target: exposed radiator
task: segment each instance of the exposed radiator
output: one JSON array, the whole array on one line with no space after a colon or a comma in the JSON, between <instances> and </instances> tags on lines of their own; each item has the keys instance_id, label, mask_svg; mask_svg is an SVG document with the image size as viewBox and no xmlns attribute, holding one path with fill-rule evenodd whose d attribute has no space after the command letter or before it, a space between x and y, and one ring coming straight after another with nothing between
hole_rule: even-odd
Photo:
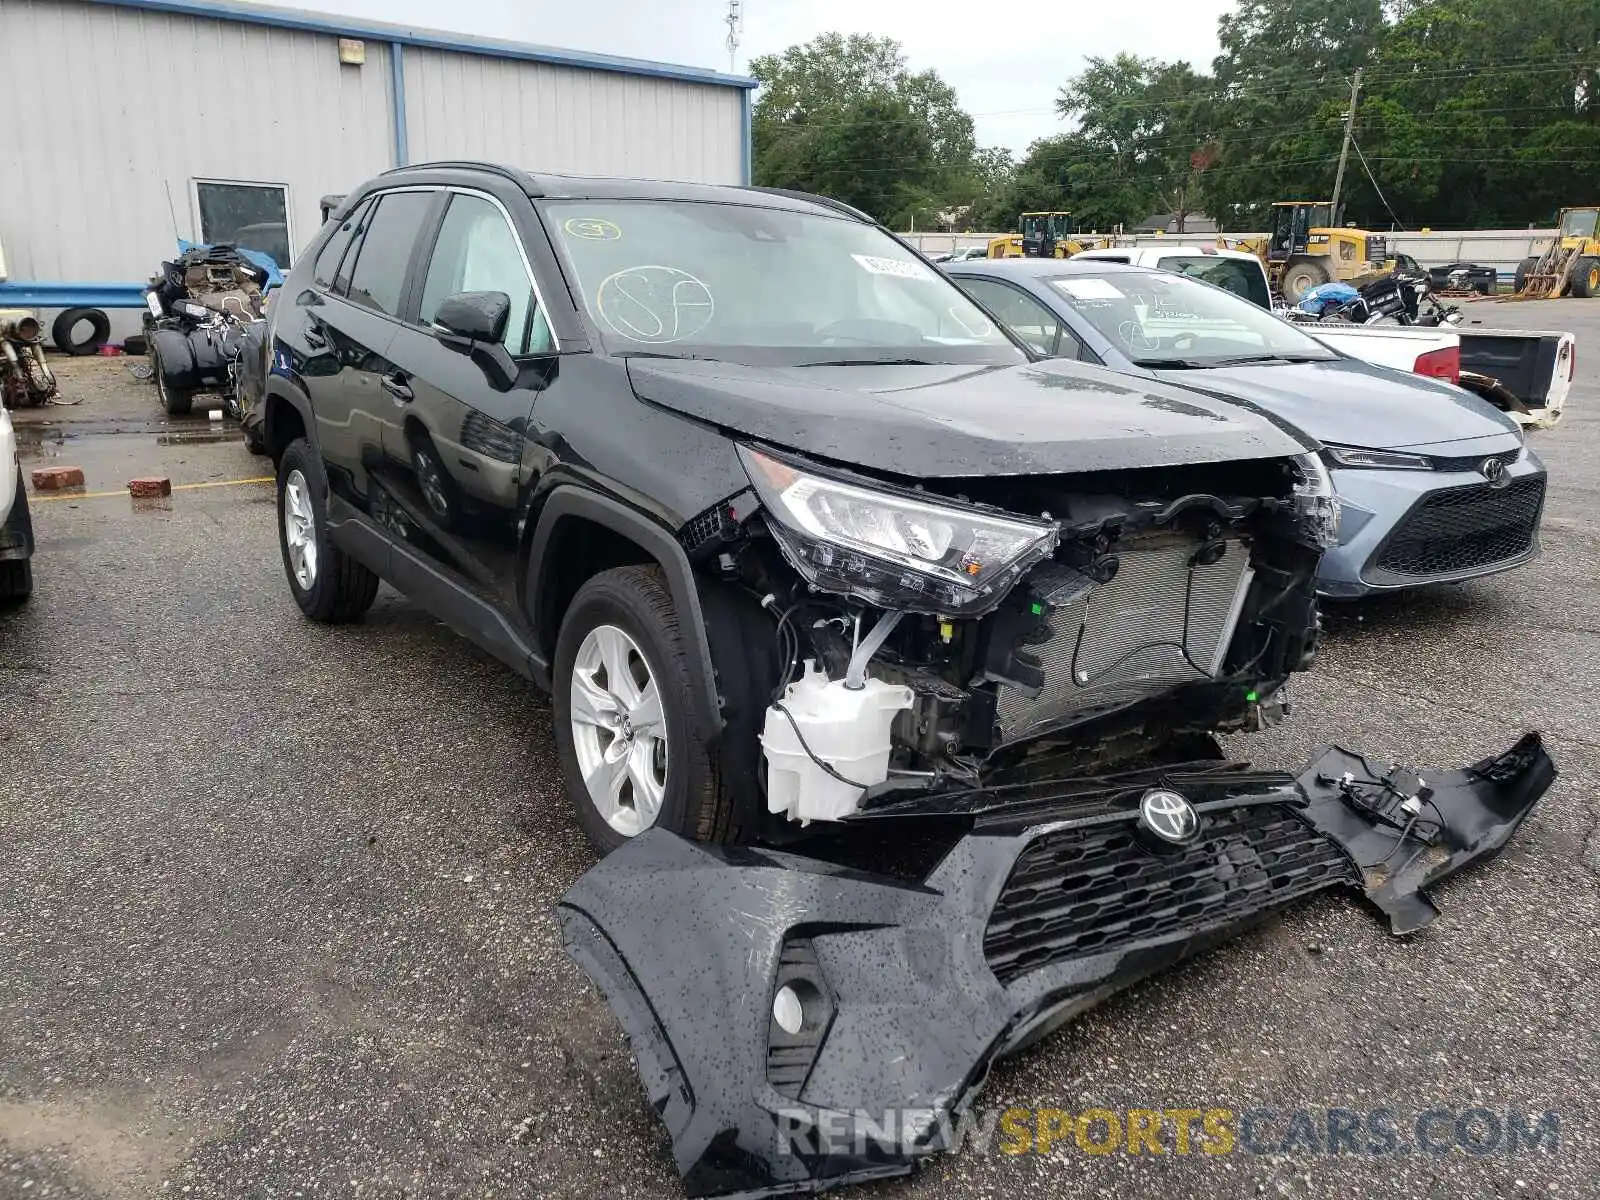
<instances>
[{"instance_id":1,"label":"exposed radiator","mask_svg":"<svg viewBox=\"0 0 1600 1200\"><path fill-rule=\"evenodd\" d=\"M1045 644L1026 648L1041 660L1045 682L1035 698L1008 684L999 690L996 715L1004 741L1014 741L1045 727L1085 719L1219 673L1252 577L1247 546L1234 540L1215 564L1189 566L1198 544L1191 538L1172 536L1125 544L1117 550L1121 565L1113 578L1053 611L1050 622L1052 635Z\"/></svg>"}]
</instances>

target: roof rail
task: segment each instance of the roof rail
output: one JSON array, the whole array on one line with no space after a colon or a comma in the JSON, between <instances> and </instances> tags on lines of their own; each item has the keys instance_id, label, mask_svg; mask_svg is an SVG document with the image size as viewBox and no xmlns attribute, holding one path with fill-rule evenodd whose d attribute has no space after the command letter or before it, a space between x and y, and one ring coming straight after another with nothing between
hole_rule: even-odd
<instances>
[{"instance_id":1,"label":"roof rail","mask_svg":"<svg viewBox=\"0 0 1600 1200\"><path fill-rule=\"evenodd\" d=\"M456 169L475 170L496 174L524 188L530 196L542 195L529 173L520 169L497 163L477 160L439 160L414 163L388 169L380 174L386 176L391 174L438 169L445 170Z\"/></svg>"}]
</instances>

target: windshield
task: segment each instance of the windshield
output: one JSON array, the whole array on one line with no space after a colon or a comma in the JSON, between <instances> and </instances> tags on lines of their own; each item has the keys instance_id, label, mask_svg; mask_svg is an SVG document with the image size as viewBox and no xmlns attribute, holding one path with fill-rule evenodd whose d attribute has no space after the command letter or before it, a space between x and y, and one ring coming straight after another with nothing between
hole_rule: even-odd
<instances>
[{"instance_id":1,"label":"windshield","mask_svg":"<svg viewBox=\"0 0 1600 1200\"><path fill-rule=\"evenodd\" d=\"M1339 357L1308 336L1252 302L1184 275L1160 271L1107 272L1103 274L1075 274L1051 279L1052 286L1085 320L1138 365L1157 367L1205 367L1240 361L1280 359L1323 360Z\"/></svg>"},{"instance_id":2,"label":"windshield","mask_svg":"<svg viewBox=\"0 0 1600 1200\"><path fill-rule=\"evenodd\" d=\"M1600 216L1600 209L1570 209L1563 218L1561 230L1564 237L1591 237L1596 234L1597 220Z\"/></svg>"},{"instance_id":3,"label":"windshield","mask_svg":"<svg viewBox=\"0 0 1600 1200\"><path fill-rule=\"evenodd\" d=\"M759 365L877 362L980 364L1021 362L1026 357L964 294L914 252L876 228L856 220L745 205L654 200L548 202L543 209L549 227L565 254L582 300L611 353L725 359Z\"/></svg>"},{"instance_id":4,"label":"windshield","mask_svg":"<svg viewBox=\"0 0 1600 1200\"><path fill-rule=\"evenodd\" d=\"M1184 255L1160 258L1160 268L1197 278L1249 301L1262 309L1271 309L1271 300L1265 274L1257 260L1234 259L1203 255Z\"/></svg>"}]
</instances>

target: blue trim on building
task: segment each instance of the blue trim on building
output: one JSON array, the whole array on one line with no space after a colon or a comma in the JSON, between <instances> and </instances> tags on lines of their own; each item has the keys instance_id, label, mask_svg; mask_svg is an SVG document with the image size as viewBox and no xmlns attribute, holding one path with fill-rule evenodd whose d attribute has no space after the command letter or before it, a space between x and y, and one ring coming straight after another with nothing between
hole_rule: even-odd
<instances>
[{"instance_id":1,"label":"blue trim on building","mask_svg":"<svg viewBox=\"0 0 1600 1200\"><path fill-rule=\"evenodd\" d=\"M391 85L391 105L394 123L394 167L403 167L409 164L409 145L407 119L404 56L404 43L395 41L390 43Z\"/></svg>"},{"instance_id":2,"label":"blue trim on building","mask_svg":"<svg viewBox=\"0 0 1600 1200\"><path fill-rule=\"evenodd\" d=\"M753 103L751 91L745 90L741 97L741 142L743 183L747 186L753 184L753 130L752 111Z\"/></svg>"},{"instance_id":3,"label":"blue trim on building","mask_svg":"<svg viewBox=\"0 0 1600 1200\"><path fill-rule=\"evenodd\" d=\"M145 308L144 294L148 283L84 282L47 282L23 281L0 283L0 305L33 308L69 308L76 307L107 308Z\"/></svg>"},{"instance_id":4,"label":"blue trim on building","mask_svg":"<svg viewBox=\"0 0 1600 1200\"><path fill-rule=\"evenodd\" d=\"M214 19L441 50L750 90L759 86L759 80L694 67L543 46L351 18L223 0L89 0L103 5Z\"/></svg>"}]
</instances>

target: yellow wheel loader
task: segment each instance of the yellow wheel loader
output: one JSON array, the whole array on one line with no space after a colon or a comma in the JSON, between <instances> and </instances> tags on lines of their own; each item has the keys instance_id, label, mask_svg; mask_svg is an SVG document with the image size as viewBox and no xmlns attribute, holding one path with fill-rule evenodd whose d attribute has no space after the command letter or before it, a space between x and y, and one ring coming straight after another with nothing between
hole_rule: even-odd
<instances>
[{"instance_id":1,"label":"yellow wheel loader","mask_svg":"<svg viewBox=\"0 0 1600 1200\"><path fill-rule=\"evenodd\" d=\"M1101 248L1105 239L1077 235L1069 211L1024 213L1019 218L1019 233L990 239L987 254L988 258L1011 258L1026 257L1067 258L1086 249Z\"/></svg>"},{"instance_id":2,"label":"yellow wheel loader","mask_svg":"<svg viewBox=\"0 0 1600 1200\"><path fill-rule=\"evenodd\" d=\"M1523 260L1515 270L1514 291L1518 298L1538 299L1564 296L1583 297L1600 296L1600 207L1564 208L1560 212L1558 235L1543 253Z\"/></svg>"},{"instance_id":3,"label":"yellow wheel loader","mask_svg":"<svg viewBox=\"0 0 1600 1200\"><path fill-rule=\"evenodd\" d=\"M1288 304L1294 305L1308 289L1329 282L1352 282L1392 268L1385 236L1333 224L1333 209L1329 201L1285 201L1272 204L1270 230L1266 237L1225 240L1225 247L1253 252L1264 261L1274 286Z\"/></svg>"}]
</instances>

